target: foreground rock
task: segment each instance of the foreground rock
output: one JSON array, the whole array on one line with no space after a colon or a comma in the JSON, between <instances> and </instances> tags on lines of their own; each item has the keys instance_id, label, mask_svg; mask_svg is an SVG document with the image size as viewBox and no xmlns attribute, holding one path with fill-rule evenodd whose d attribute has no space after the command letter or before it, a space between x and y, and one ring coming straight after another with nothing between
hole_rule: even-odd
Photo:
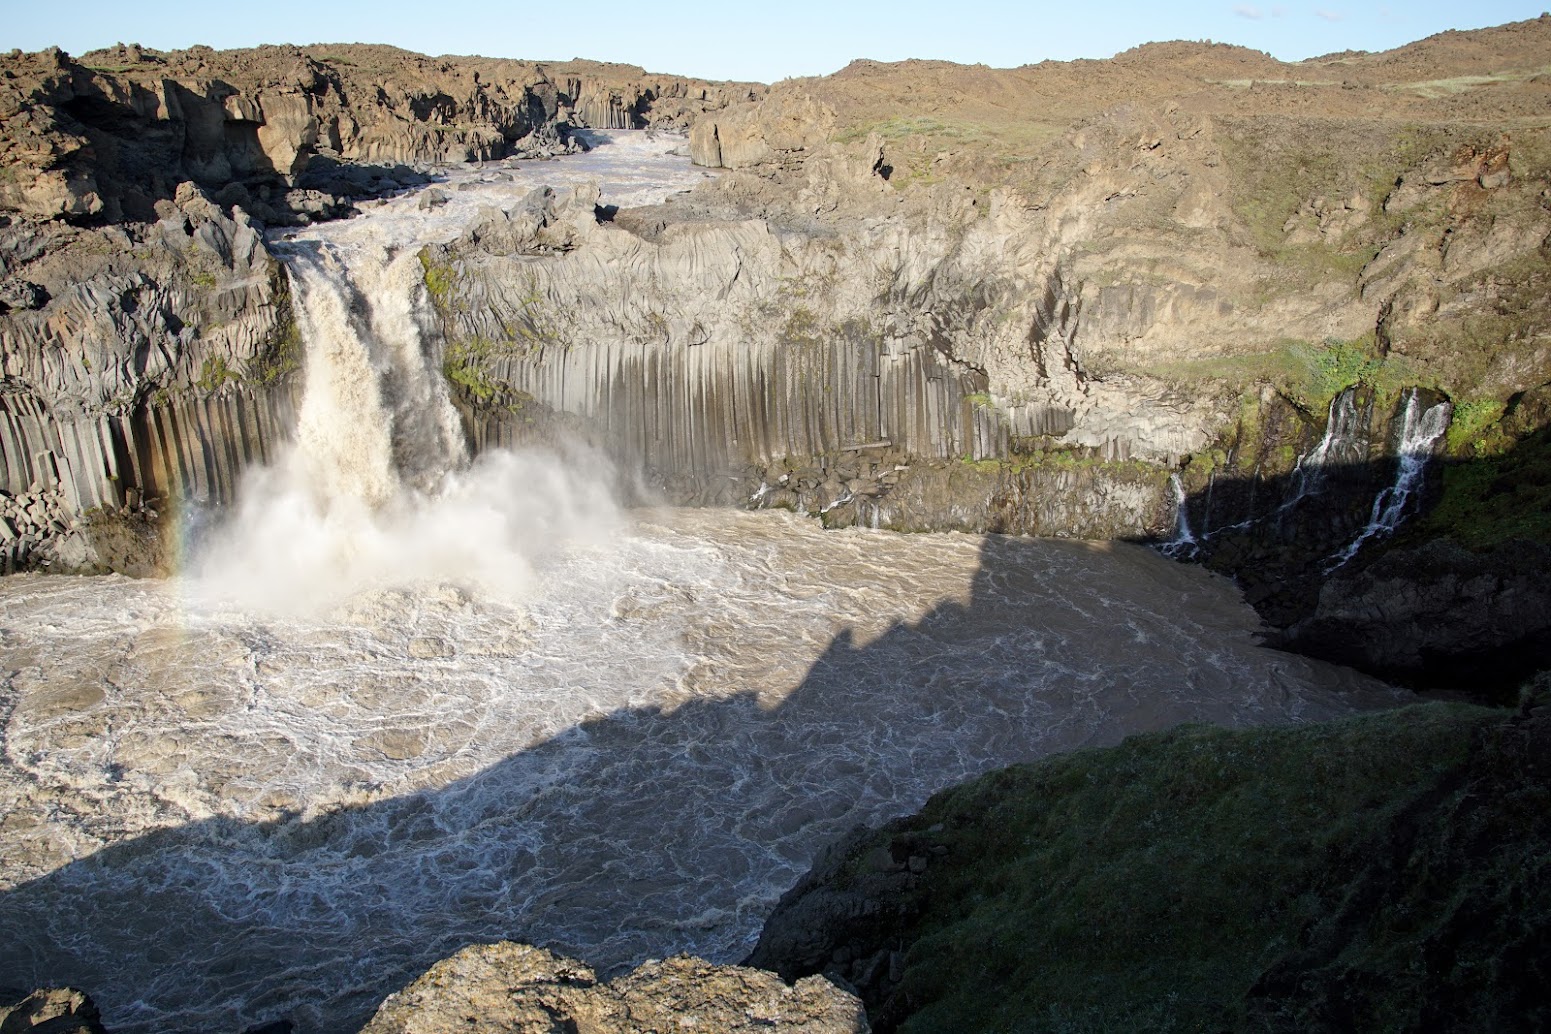
<instances>
[{"instance_id":1,"label":"foreground rock","mask_svg":"<svg viewBox=\"0 0 1551 1034\"><path fill-rule=\"evenodd\" d=\"M73 988L48 988L27 992L0 988L0 1031L4 1034L105 1034L97 1007L86 994Z\"/></svg>"},{"instance_id":2,"label":"foreground rock","mask_svg":"<svg viewBox=\"0 0 1551 1034\"><path fill-rule=\"evenodd\" d=\"M513 1034L658 1034L695 1030L732 1034L748 1031L793 1032L799 1034L863 1034L869 1029L859 1000L822 978L810 978L789 986L771 973L739 967L714 965L686 956L646 964L612 982L600 983L589 968L539 948L507 942L467 948L432 967L410 986L388 998L361 1034L428 1034L451 1031L509 1032Z\"/></svg>"}]
</instances>

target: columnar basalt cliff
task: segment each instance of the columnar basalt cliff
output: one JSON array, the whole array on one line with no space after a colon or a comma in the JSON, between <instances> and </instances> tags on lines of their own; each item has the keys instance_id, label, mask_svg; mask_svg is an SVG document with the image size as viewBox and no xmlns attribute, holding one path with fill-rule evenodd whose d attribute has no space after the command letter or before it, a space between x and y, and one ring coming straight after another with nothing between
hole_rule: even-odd
<instances>
[{"instance_id":1,"label":"columnar basalt cliff","mask_svg":"<svg viewBox=\"0 0 1551 1034\"><path fill-rule=\"evenodd\" d=\"M91 570L123 527L116 517L155 513L156 502L227 503L245 466L272 458L294 420L300 350L284 272L263 241L263 228L345 215L357 199L426 184L431 163L565 153L575 126L681 127L702 110L759 94L760 87L653 76L633 67L581 62L552 65L482 59L430 59L385 47L345 46L161 53L126 45L74 59L58 51L7 57L0 93L0 316L5 381L0 386L0 488L10 500L2 543L5 569L39 564ZM87 511L117 515L113 521L77 521Z\"/></svg>"},{"instance_id":2,"label":"columnar basalt cliff","mask_svg":"<svg viewBox=\"0 0 1551 1034\"><path fill-rule=\"evenodd\" d=\"M1164 539L1189 527L1188 552L1242 578L1263 614L1301 645L1316 640L1320 585L1341 583L1421 525L1405 519L1440 497L1436 463L1379 529L1410 399L1445 406L1457 429L1425 444L1454 463L1442 484L1463 486L1538 427L1520 401L1551 379L1545 285L1551 221L1542 57L1551 26L1546 20L1442 37L1387 54L1333 57L1290 66L1239 47L1153 44L1110 60L1001 69L858 62L832 77L757 88L668 79L614 66L425 59L374 46L158 54L129 47L74 62L58 53L13 57L3 201L12 211L5 271L11 427L10 490L61 487L72 509L176 492L225 499L240 465L271 447L292 393L289 301L252 223L327 217L358 196L415 182L407 162L555 153L569 124L690 126L689 151L718 173L697 190L652 207L619 210L587 190L532 197L523 212L487 212L458 240L423 252L428 292L445 328L447 364L476 447L571 429L608 446L680 500L794 507L839 523ZM90 278L48 279L54 238L120 255ZM1342 452L1322 453L1334 401L1350 387L1362 398ZM90 282L90 314L74 332L65 312ZM1344 646L1340 655L1388 671L1390 662ZM79 413L87 431L50 429Z\"/></svg>"},{"instance_id":3,"label":"columnar basalt cliff","mask_svg":"<svg viewBox=\"0 0 1551 1034\"><path fill-rule=\"evenodd\" d=\"M1551 67L1551 19L1445 35L1392 52L1285 64L1239 47L1155 44L1103 61L996 69L858 62L833 76L766 87L662 77L620 66L432 58L355 45L158 53L130 46L85 56L11 54L0 73L0 559L5 569L153 571L164 562L157 536L175 503L226 504L246 467L273 458L296 424L302 351L290 284L264 230L346 216L364 199L427 185L434 163L562 155L580 126L679 130L706 180L658 205L619 208L595 187L536 190L514 210L482 209L457 239L421 248L411 318L426 327L475 449L569 436L591 439L675 502L796 509L829 524L1142 539L1236 577L1279 643L1405 680L1503 698L1551 658ZM983 904L985 861L1075 840L1073 886L1029 986L1079 958L1061 938L1103 916L1126 947L1158 932L1202 939L1160 951L1204 991L1177 1014L1173 972L1142 1002L1102 993L1082 1007L1096 1025L1211 1025L1232 1014L1271 1028L1381 1026L1466 1015L1500 1026L1538 1006L1544 923L1525 931L1519 899L1544 887L1544 792L1532 770L1547 727L1530 693L1518 717L1444 708L1283 734L1180 733L999 775L837 849L786 903L754 959L789 975L827 973L858 990L888 1030L947 987L1001 1024L1000 972L969 959L926 915L941 888ZM854 1000L819 981L779 988L769 976L672 959L603 985L579 963L505 944L457 954L384 1005L373 1030L480 1021L624 1028L695 988L717 1024L785 1017L797 1029L866 1029ZM1158 807L1175 808L1191 866L1207 843L1249 843L1250 869L1202 874L1203 898L1157 898ZM1423 914L1435 939L1351 966L1369 901L1409 931ZM997 966L1028 957L1024 915L999 907L964 939L997 946ZM75 991L0 1001L6 1016L95 1017ZM1406 987L1389 959L1426 952L1429 994L1332 996L1331 988ZM1130 868L1094 869L1088 833L1120 830ZM1498 968L1490 993L1463 968L1432 966L1458 944ZM1535 865L1469 882L1505 842ZM1232 916L1250 948L1223 962L1218 916ZM1462 885L1487 909L1440 907ZM1129 955L1111 975L1119 989L1139 987ZM1235 881L1271 894L1247 910ZM1429 841L1458 820L1468 836Z\"/></svg>"}]
</instances>

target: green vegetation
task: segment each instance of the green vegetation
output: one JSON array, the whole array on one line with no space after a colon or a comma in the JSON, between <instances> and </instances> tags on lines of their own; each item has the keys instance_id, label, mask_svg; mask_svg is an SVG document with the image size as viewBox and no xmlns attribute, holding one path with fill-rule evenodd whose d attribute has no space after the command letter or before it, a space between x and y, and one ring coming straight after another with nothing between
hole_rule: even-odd
<instances>
[{"instance_id":1,"label":"green vegetation","mask_svg":"<svg viewBox=\"0 0 1551 1034\"><path fill-rule=\"evenodd\" d=\"M1348 341L1329 339L1319 344L1286 338L1264 352L1156 363L1143 367L1140 372L1181 387L1214 382L1237 394L1247 394L1247 388L1258 383L1269 384L1311 412L1322 413L1334 396L1346 388L1362 384L1375 390L1381 398L1396 398L1404 388L1417 382L1416 373L1403 357L1382 357L1372 334Z\"/></svg>"},{"instance_id":2,"label":"green vegetation","mask_svg":"<svg viewBox=\"0 0 1551 1034\"><path fill-rule=\"evenodd\" d=\"M1489 455L1501 452L1512 444L1499 424L1506 407L1503 403L1495 399L1471 399L1455 402L1446 436L1447 453L1454 456L1469 455Z\"/></svg>"},{"instance_id":3,"label":"green vegetation","mask_svg":"<svg viewBox=\"0 0 1551 1034\"><path fill-rule=\"evenodd\" d=\"M1031 171L1027 166L1048 160L1050 148L1069 128L1064 121L1010 116L1001 119L990 113L984 119L950 116L898 116L862 121L837 131L834 140L842 144L864 140L874 133L889 145L889 157L894 166L890 181L895 187L930 186L946 182L961 184L979 182L979 175L965 175L966 165L996 170L991 179L996 182L1019 182Z\"/></svg>"},{"instance_id":4,"label":"green vegetation","mask_svg":"<svg viewBox=\"0 0 1551 1034\"><path fill-rule=\"evenodd\" d=\"M240 385L242 381L240 374L229 366L225 358L221 356L215 356L204 359L199 377L195 380L195 386L205 393L217 392L227 385Z\"/></svg>"},{"instance_id":5,"label":"green vegetation","mask_svg":"<svg viewBox=\"0 0 1551 1034\"><path fill-rule=\"evenodd\" d=\"M1161 481L1166 479L1166 470L1158 465L1139 460L1108 460L1081 449L1062 448L1017 452L1005 458L974 459L966 455L960 459L961 466L983 473L1005 472L1012 475L1048 470L1080 471L1085 470L1106 472L1118 479L1130 480Z\"/></svg>"},{"instance_id":6,"label":"green vegetation","mask_svg":"<svg viewBox=\"0 0 1551 1034\"><path fill-rule=\"evenodd\" d=\"M820 339L820 325L818 319L811 309L804 305L797 305L791 309L780 333L781 339L788 344L809 346L817 344Z\"/></svg>"},{"instance_id":7,"label":"green vegetation","mask_svg":"<svg viewBox=\"0 0 1551 1034\"><path fill-rule=\"evenodd\" d=\"M479 403L491 403L508 388L506 384L491 377L487 367L489 361L501 354L511 352L510 348L482 337L447 344L443 359L443 371L448 381L472 400Z\"/></svg>"},{"instance_id":8,"label":"green vegetation","mask_svg":"<svg viewBox=\"0 0 1551 1034\"><path fill-rule=\"evenodd\" d=\"M867 885L879 849L931 859L921 883L891 899L850 947L859 959L876 946L905 949L903 982L881 1011L904 1032L1040 1031L1427 1030L1430 1017L1451 1016L1450 1029L1533 1029L1550 1018L1538 989L1539 952L1551 914L1551 780L1527 762L1551 739L1546 716L1523 725L1485 708L1434 704L1313 726L1243 732L1193 726L999 771L937 795L919 815L892 825L851 851L836 884Z\"/></svg>"},{"instance_id":9,"label":"green vegetation","mask_svg":"<svg viewBox=\"0 0 1551 1034\"><path fill-rule=\"evenodd\" d=\"M1486 407L1474 412L1466 410L1464 437L1475 427L1488 448L1498 451L1445 462L1442 473L1443 490L1436 506L1414 525L1409 534L1420 539L1443 536L1471 549L1489 549L1521 538L1551 544L1551 428L1543 428L1520 441L1503 446L1497 439L1504 435L1499 425L1482 423L1482 415L1491 409Z\"/></svg>"},{"instance_id":10,"label":"green vegetation","mask_svg":"<svg viewBox=\"0 0 1551 1034\"><path fill-rule=\"evenodd\" d=\"M438 310L444 311L449 308L457 281L456 270L449 264L439 262L433 259L428 248L422 248L418 256L424 272L424 281L433 303Z\"/></svg>"},{"instance_id":11,"label":"green vegetation","mask_svg":"<svg viewBox=\"0 0 1551 1034\"><path fill-rule=\"evenodd\" d=\"M264 387L273 386L300 368L303 352L303 347L300 332L293 318L287 315L283 320L267 349L257 355L247 366L247 373L250 380Z\"/></svg>"}]
</instances>

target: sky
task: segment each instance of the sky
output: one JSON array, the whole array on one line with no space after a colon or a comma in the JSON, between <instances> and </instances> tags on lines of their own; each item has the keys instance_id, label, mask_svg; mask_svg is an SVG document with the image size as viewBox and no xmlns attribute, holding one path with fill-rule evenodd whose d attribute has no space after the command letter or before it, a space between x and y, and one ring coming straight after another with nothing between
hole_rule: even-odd
<instances>
[{"instance_id":1,"label":"sky","mask_svg":"<svg viewBox=\"0 0 1551 1034\"><path fill-rule=\"evenodd\" d=\"M1048 59L1105 58L1144 42L1183 39L1235 43L1291 61L1343 50L1385 50L1449 29L1477 28L1540 16L1551 0L1452 0L1318 0L1314 3L1227 0L1170 4L1135 0L1090 0L1086 3L916 0L789 0L657 6L601 0L580 4L514 2L510 0L434 0L412 4L383 0L267 0L263 3L72 0L68 5L22 0L0 0L0 51L58 46L75 55L124 41L166 51L201 43L223 49L270 43L386 43L427 54L464 54L544 60L579 57L641 65L650 71L705 78L773 82L782 78L833 73L856 57L887 61L927 58L1009 67Z\"/></svg>"}]
</instances>

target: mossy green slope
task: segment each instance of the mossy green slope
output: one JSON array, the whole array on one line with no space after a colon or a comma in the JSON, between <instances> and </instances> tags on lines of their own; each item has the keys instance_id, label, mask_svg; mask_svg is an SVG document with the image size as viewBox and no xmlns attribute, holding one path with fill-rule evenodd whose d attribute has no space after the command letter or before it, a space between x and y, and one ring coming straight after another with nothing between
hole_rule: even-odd
<instances>
[{"instance_id":1,"label":"mossy green slope","mask_svg":"<svg viewBox=\"0 0 1551 1034\"><path fill-rule=\"evenodd\" d=\"M922 812L855 843L826 880L857 895L894 880L875 908L843 909L824 949L829 958L862 958L879 949L904 950L892 980L862 986L878 1029L910 1031L1542 1030L1551 1015L1534 990L1546 977L1551 908L1551 782L1537 760L1551 740L1551 717L1515 717L1475 707L1428 705L1317 726L1250 731L1189 727L1000 771L936 796ZM879 876L881 848L906 869Z\"/></svg>"}]
</instances>

